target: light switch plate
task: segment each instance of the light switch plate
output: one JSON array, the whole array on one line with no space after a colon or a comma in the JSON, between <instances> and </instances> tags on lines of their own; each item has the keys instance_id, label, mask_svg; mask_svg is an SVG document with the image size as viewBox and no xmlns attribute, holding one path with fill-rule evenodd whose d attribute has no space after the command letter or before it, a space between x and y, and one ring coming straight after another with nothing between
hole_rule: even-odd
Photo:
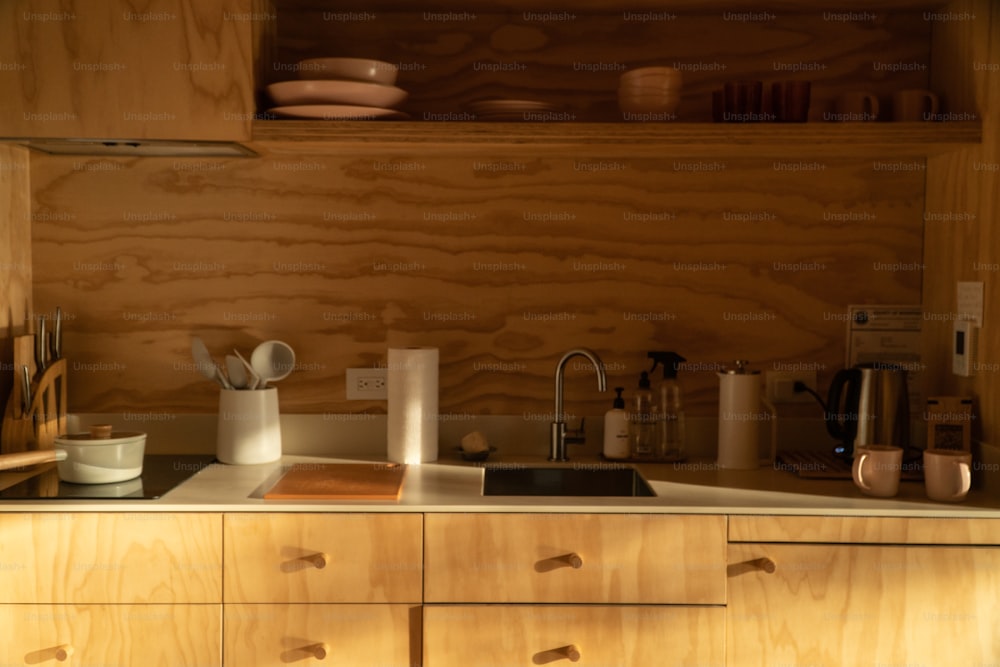
<instances>
[{"instance_id":1,"label":"light switch plate","mask_svg":"<svg viewBox=\"0 0 1000 667\"><path fill-rule=\"evenodd\" d=\"M953 328L952 351L952 372L959 376L968 377L972 375L973 361L975 355L976 339L976 328L970 320L955 320Z\"/></svg>"}]
</instances>

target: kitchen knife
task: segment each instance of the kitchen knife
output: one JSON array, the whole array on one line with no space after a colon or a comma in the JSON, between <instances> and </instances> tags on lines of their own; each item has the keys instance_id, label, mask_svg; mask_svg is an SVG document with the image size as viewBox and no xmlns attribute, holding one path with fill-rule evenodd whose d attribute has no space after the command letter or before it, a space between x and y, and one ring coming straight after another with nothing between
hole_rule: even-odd
<instances>
[{"instance_id":1,"label":"kitchen knife","mask_svg":"<svg viewBox=\"0 0 1000 667\"><path fill-rule=\"evenodd\" d=\"M48 348L47 350L45 316L39 316L38 321L38 325L35 336L35 355L36 369L39 376L43 374L47 366Z\"/></svg>"},{"instance_id":2,"label":"kitchen knife","mask_svg":"<svg viewBox=\"0 0 1000 667\"><path fill-rule=\"evenodd\" d=\"M62 317L61 308L57 305L55 312L55 319L54 328L50 342L51 358L56 360L61 358L62 332L62 324L61 326Z\"/></svg>"},{"instance_id":3,"label":"kitchen knife","mask_svg":"<svg viewBox=\"0 0 1000 667\"><path fill-rule=\"evenodd\" d=\"M22 417L27 417L31 407L31 383L29 369L27 365L22 365L22 375L21 380L22 384L21 388L22 398Z\"/></svg>"}]
</instances>

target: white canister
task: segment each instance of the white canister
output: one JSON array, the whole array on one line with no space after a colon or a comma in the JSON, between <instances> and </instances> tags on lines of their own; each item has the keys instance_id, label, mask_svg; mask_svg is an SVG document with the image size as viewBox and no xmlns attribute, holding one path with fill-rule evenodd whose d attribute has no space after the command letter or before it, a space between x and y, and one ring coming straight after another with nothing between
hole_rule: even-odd
<instances>
[{"instance_id":1,"label":"white canister","mask_svg":"<svg viewBox=\"0 0 1000 667\"><path fill-rule=\"evenodd\" d=\"M282 449L277 388L269 387L261 390L220 390L217 438L217 458L225 464L260 464L280 460Z\"/></svg>"},{"instance_id":2,"label":"white canister","mask_svg":"<svg viewBox=\"0 0 1000 667\"><path fill-rule=\"evenodd\" d=\"M754 470L760 466L759 439L760 422L762 418L760 386L760 372L748 370L746 361L738 360L735 368L718 373L720 383L719 398L718 467L725 469Z\"/></svg>"}]
</instances>

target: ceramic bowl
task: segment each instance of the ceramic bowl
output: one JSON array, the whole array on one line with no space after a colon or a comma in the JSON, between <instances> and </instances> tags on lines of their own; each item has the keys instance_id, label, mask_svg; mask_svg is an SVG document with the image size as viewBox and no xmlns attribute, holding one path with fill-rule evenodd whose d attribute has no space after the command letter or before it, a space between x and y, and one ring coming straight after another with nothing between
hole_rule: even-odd
<instances>
[{"instance_id":1,"label":"ceramic bowl","mask_svg":"<svg viewBox=\"0 0 1000 667\"><path fill-rule=\"evenodd\" d=\"M354 58L336 58L316 58L303 60L298 63L299 80L348 80L393 85L396 81L398 74L398 68L395 64L377 60Z\"/></svg>"}]
</instances>

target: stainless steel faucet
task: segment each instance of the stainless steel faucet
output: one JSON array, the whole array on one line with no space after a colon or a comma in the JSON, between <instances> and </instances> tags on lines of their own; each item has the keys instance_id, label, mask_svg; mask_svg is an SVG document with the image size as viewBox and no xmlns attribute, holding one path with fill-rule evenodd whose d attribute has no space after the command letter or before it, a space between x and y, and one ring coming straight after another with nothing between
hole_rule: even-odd
<instances>
[{"instance_id":1,"label":"stainless steel faucet","mask_svg":"<svg viewBox=\"0 0 1000 667\"><path fill-rule=\"evenodd\" d=\"M569 351L561 358L556 367L555 374L555 402L553 420L551 424L549 460L563 462L568 460L566 451L567 437L567 427L564 419L563 404L563 396L564 374L567 362L574 356L583 356L590 360L596 369L598 378L598 389L602 392L606 390L606 376L603 363L594 351L584 348L577 348Z\"/></svg>"}]
</instances>

